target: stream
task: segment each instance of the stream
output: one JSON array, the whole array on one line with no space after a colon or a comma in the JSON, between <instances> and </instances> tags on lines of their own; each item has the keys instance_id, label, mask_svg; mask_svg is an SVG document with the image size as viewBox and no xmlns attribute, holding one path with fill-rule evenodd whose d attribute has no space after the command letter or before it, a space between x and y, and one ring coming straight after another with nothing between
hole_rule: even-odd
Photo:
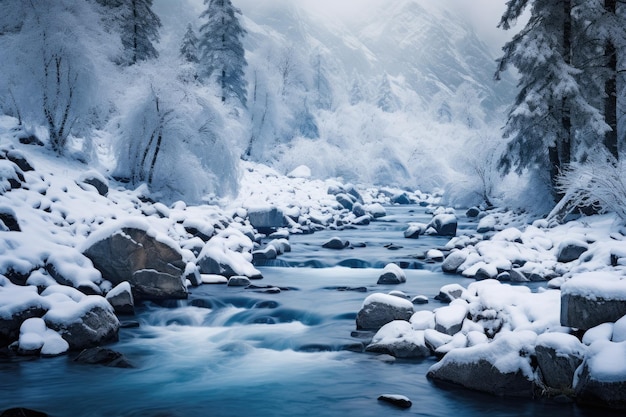
<instances>
[{"instance_id":1,"label":"stream","mask_svg":"<svg viewBox=\"0 0 626 417\"><path fill-rule=\"evenodd\" d=\"M367 338L354 333L356 314L368 293L401 290L410 296L427 295L431 302L415 309L434 309L442 304L432 299L443 285L456 282L466 286L473 281L459 276L443 275L437 265L418 260L415 255L430 248L443 246L449 238L423 237L416 240L404 239L402 234L409 221L427 222L430 217L423 208L411 207L388 207L388 216L369 225L342 231L329 230L290 238L292 250L270 266L259 267L265 278L253 284L281 287L280 293L265 293L261 290L211 285L192 288L189 300L157 304L147 303L138 309L135 318L140 327L121 329L119 342L109 347L123 353L135 366L134 370L75 364L70 355L46 359L22 359L0 360L0 411L12 407L27 407L45 412L52 416L214 416L451 416L597 416L598 410L580 408L572 404L494 397L449 386L436 386L424 376L436 359L402 360L361 352ZM376 286L381 267L390 261L405 262L408 282L399 286ZM410 398L414 405L407 411L376 401L381 394L400 394ZM337 250L321 249L322 244L334 236L365 246L352 249ZM462 222L460 232L476 225ZM389 243L403 248L387 249Z\"/></svg>"}]
</instances>

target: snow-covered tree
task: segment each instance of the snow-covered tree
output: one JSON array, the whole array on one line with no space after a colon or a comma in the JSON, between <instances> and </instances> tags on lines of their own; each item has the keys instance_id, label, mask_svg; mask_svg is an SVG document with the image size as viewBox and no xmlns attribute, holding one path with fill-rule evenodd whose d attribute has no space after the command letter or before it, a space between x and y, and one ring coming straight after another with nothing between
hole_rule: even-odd
<instances>
[{"instance_id":1,"label":"snow-covered tree","mask_svg":"<svg viewBox=\"0 0 626 417\"><path fill-rule=\"evenodd\" d=\"M245 107L247 102L247 84L244 72L247 63L243 46L242 39L246 33L239 21L237 15L241 15L241 11L232 4L231 0L203 0L207 8L199 17L208 20L200 27L199 42L200 77L206 80L215 80L220 88L222 102L232 99L238 100L239 104Z\"/></svg>"},{"instance_id":2,"label":"snow-covered tree","mask_svg":"<svg viewBox=\"0 0 626 417\"><path fill-rule=\"evenodd\" d=\"M158 16L153 12L152 7L153 0L96 0L101 4L106 7L109 21L114 30L119 32L121 39L124 52L122 57L119 58L120 63L126 65L132 65L138 62L150 59L157 58L159 54L154 45L159 42L160 37L159 30L161 26L161 22Z\"/></svg>"},{"instance_id":3,"label":"snow-covered tree","mask_svg":"<svg viewBox=\"0 0 626 417\"><path fill-rule=\"evenodd\" d=\"M50 147L60 155L65 152L69 136L89 128L90 117L98 111L99 103L106 101L103 92L98 93L100 81L98 76L106 71L110 60L119 45L115 36L106 33L102 27L101 16L92 2L68 0L40 1L2 0L3 12L0 17L0 24L3 34L0 38L0 94L10 97L13 110L25 123L45 125L48 130Z\"/></svg>"},{"instance_id":4,"label":"snow-covered tree","mask_svg":"<svg viewBox=\"0 0 626 417\"><path fill-rule=\"evenodd\" d=\"M353 80L350 91L349 100L351 105L356 105L361 102L365 100L364 86L364 82L362 76L354 70L352 78Z\"/></svg>"},{"instance_id":5,"label":"snow-covered tree","mask_svg":"<svg viewBox=\"0 0 626 417\"><path fill-rule=\"evenodd\" d=\"M552 189L556 190L558 173L572 161L572 146L575 125L587 125L600 135L608 129L600 111L589 103L581 91L579 80L581 71L573 66L572 51L578 44L573 44L573 39L582 40L573 36L573 28L580 24L572 14L572 0L510 0L499 26L508 30L529 5L531 7L529 20L525 27L504 46L504 55L499 60L497 76L512 64L520 72L519 93L509 112L504 134L509 140L507 149L500 162L500 167L506 172L514 170L520 173L525 169L533 167L549 173Z\"/></svg>"},{"instance_id":6,"label":"snow-covered tree","mask_svg":"<svg viewBox=\"0 0 626 417\"><path fill-rule=\"evenodd\" d=\"M376 104L379 108L385 112L392 113L398 110L399 105L398 102L398 98L394 94L392 90L391 85L388 74L384 73L379 84L377 94L376 100Z\"/></svg>"},{"instance_id":7,"label":"snow-covered tree","mask_svg":"<svg viewBox=\"0 0 626 417\"><path fill-rule=\"evenodd\" d=\"M198 53L198 39L192 26L190 22L183 37L179 51L181 58L186 62L195 64L199 62Z\"/></svg>"}]
</instances>

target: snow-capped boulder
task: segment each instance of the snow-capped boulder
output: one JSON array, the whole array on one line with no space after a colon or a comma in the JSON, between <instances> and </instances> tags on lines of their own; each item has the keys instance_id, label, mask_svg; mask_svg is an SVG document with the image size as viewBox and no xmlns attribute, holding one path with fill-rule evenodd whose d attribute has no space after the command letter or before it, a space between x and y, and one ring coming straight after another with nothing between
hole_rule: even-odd
<instances>
[{"instance_id":1,"label":"snow-capped boulder","mask_svg":"<svg viewBox=\"0 0 626 417\"><path fill-rule=\"evenodd\" d=\"M102 283L102 277L100 271L97 270L89 259L74 248L63 248L63 249L50 255L46 261L45 270L57 283L75 288L87 295L101 295L102 292L98 285Z\"/></svg>"},{"instance_id":2,"label":"snow-capped boulder","mask_svg":"<svg viewBox=\"0 0 626 417\"><path fill-rule=\"evenodd\" d=\"M366 351L377 353L388 354L398 358L415 358L426 357L430 355L430 350L425 344L423 331L415 331L409 322L402 320L397 320L386 324L379 330L373 338L371 343L366 347Z\"/></svg>"},{"instance_id":3,"label":"snow-capped boulder","mask_svg":"<svg viewBox=\"0 0 626 417\"><path fill-rule=\"evenodd\" d=\"M442 213L434 216L428 226L430 229L431 227L436 231L436 235L443 236L456 236L456 234L458 223L457 217L453 214L446 213Z\"/></svg>"},{"instance_id":4,"label":"snow-capped boulder","mask_svg":"<svg viewBox=\"0 0 626 417\"><path fill-rule=\"evenodd\" d=\"M276 259L278 255L276 248L273 245L269 244L264 248L252 252L253 260L256 261L264 261Z\"/></svg>"},{"instance_id":5,"label":"snow-capped boulder","mask_svg":"<svg viewBox=\"0 0 626 417\"><path fill-rule=\"evenodd\" d=\"M412 401L407 397L402 395L394 394L383 394L378 397L378 401L385 402L402 409L407 409L412 407Z\"/></svg>"},{"instance_id":6,"label":"snow-capped boulder","mask_svg":"<svg viewBox=\"0 0 626 417\"><path fill-rule=\"evenodd\" d=\"M310 178L312 174L311 170L308 166L304 165L299 165L286 175L290 178L301 178L305 179Z\"/></svg>"},{"instance_id":7,"label":"snow-capped boulder","mask_svg":"<svg viewBox=\"0 0 626 417\"><path fill-rule=\"evenodd\" d=\"M478 217L481 212L479 208L474 206L467 209L466 214L465 212L466 217L470 218L474 218Z\"/></svg>"},{"instance_id":8,"label":"snow-capped boulder","mask_svg":"<svg viewBox=\"0 0 626 417\"><path fill-rule=\"evenodd\" d=\"M25 320L32 318L43 316L50 307L49 301L39 295L35 286L18 286L13 284L6 278L0 275L0 347L5 346L18 339L20 327Z\"/></svg>"},{"instance_id":9,"label":"snow-capped boulder","mask_svg":"<svg viewBox=\"0 0 626 417\"><path fill-rule=\"evenodd\" d=\"M379 203L375 203L365 206L365 208L366 212L370 214L374 219L385 217L387 213L386 212L385 208Z\"/></svg>"},{"instance_id":10,"label":"snow-capped boulder","mask_svg":"<svg viewBox=\"0 0 626 417\"><path fill-rule=\"evenodd\" d=\"M392 204L405 205L411 204L413 203L409 197L406 193L398 193L400 194L393 195L390 200Z\"/></svg>"},{"instance_id":11,"label":"snow-capped boulder","mask_svg":"<svg viewBox=\"0 0 626 417\"><path fill-rule=\"evenodd\" d=\"M575 372L578 367L583 361L586 350L586 347L573 335L562 333L545 333L538 336L535 349L536 353L538 368L540 369L543 382L545 386L558 392L571 392Z\"/></svg>"},{"instance_id":12,"label":"snow-capped boulder","mask_svg":"<svg viewBox=\"0 0 626 417\"><path fill-rule=\"evenodd\" d=\"M134 299L132 293L130 284L127 282L123 282L119 284L106 294L106 299L111 305L114 309L116 313L121 314L134 314Z\"/></svg>"},{"instance_id":13,"label":"snow-capped boulder","mask_svg":"<svg viewBox=\"0 0 626 417\"><path fill-rule=\"evenodd\" d=\"M338 203L344 208L348 210L352 210L356 199L353 197L347 194L343 193L338 193L335 197Z\"/></svg>"},{"instance_id":14,"label":"snow-capped boulder","mask_svg":"<svg viewBox=\"0 0 626 417\"><path fill-rule=\"evenodd\" d=\"M408 239L418 239L420 235L424 234L425 230L427 229L427 225L419 223L411 223L404 232L404 237Z\"/></svg>"},{"instance_id":15,"label":"snow-capped boulder","mask_svg":"<svg viewBox=\"0 0 626 417\"><path fill-rule=\"evenodd\" d=\"M468 313L468 304L462 300L454 300L447 306L439 308L434 311L435 315L435 330L451 336L459 332Z\"/></svg>"},{"instance_id":16,"label":"snow-capped boulder","mask_svg":"<svg viewBox=\"0 0 626 417\"><path fill-rule=\"evenodd\" d=\"M352 212L357 218L365 216L368 214L365 209L363 205L361 203L355 202L352 209Z\"/></svg>"},{"instance_id":17,"label":"snow-capped boulder","mask_svg":"<svg viewBox=\"0 0 626 417\"><path fill-rule=\"evenodd\" d=\"M15 149L5 150L0 151L0 159L5 159L12 162L20 168L24 172L34 171L33 165L31 164L23 153Z\"/></svg>"},{"instance_id":18,"label":"snow-capped boulder","mask_svg":"<svg viewBox=\"0 0 626 417\"><path fill-rule=\"evenodd\" d=\"M109 184L107 179L103 175L96 171L91 170L82 174L78 179L79 183L87 184L88 185L94 187L97 192L102 196L106 196L109 191Z\"/></svg>"},{"instance_id":19,"label":"snow-capped boulder","mask_svg":"<svg viewBox=\"0 0 626 417\"><path fill-rule=\"evenodd\" d=\"M425 343L433 352L437 350L441 347L451 342L453 338L453 336L440 332L431 328L432 329L425 329L424 333Z\"/></svg>"},{"instance_id":20,"label":"snow-capped boulder","mask_svg":"<svg viewBox=\"0 0 626 417\"><path fill-rule=\"evenodd\" d=\"M435 262L443 262L445 258L443 252L437 249L431 249L427 251L425 255L427 260L429 260Z\"/></svg>"},{"instance_id":21,"label":"snow-capped boulder","mask_svg":"<svg viewBox=\"0 0 626 417\"><path fill-rule=\"evenodd\" d=\"M441 287L439 293L435 298L437 300L446 303L450 303L451 301L461 297L466 290L459 284L449 284Z\"/></svg>"},{"instance_id":22,"label":"snow-capped boulder","mask_svg":"<svg viewBox=\"0 0 626 417\"><path fill-rule=\"evenodd\" d=\"M441 360L429 369L427 376L432 379L453 383L471 389L501 396L526 397L533 397L534 373L531 364L536 334L530 331L522 331L504 334L490 343L482 344L464 348L452 349Z\"/></svg>"},{"instance_id":23,"label":"snow-capped boulder","mask_svg":"<svg viewBox=\"0 0 626 417\"><path fill-rule=\"evenodd\" d=\"M349 242L348 241L344 241L341 239L337 237L333 237L322 245L323 248L327 249L340 250L348 247L349 246Z\"/></svg>"},{"instance_id":24,"label":"snow-capped boulder","mask_svg":"<svg viewBox=\"0 0 626 417\"><path fill-rule=\"evenodd\" d=\"M369 296L364 300L363 304L356 317L356 325L358 330L377 330L386 324L396 320L402 320L409 321L414 312L413 304L408 300L385 294L376 293Z\"/></svg>"},{"instance_id":25,"label":"snow-capped boulder","mask_svg":"<svg viewBox=\"0 0 626 417\"><path fill-rule=\"evenodd\" d=\"M590 272L577 275L565 282L561 287L561 325L586 330L606 322L615 322L626 314L626 279L618 272Z\"/></svg>"},{"instance_id":26,"label":"snow-capped boulder","mask_svg":"<svg viewBox=\"0 0 626 417\"><path fill-rule=\"evenodd\" d=\"M626 342L598 341L589 346L585 359L576 376L575 393L578 401L584 403L597 406L621 409L626 409L626 361L622 360L626 357Z\"/></svg>"},{"instance_id":27,"label":"snow-capped boulder","mask_svg":"<svg viewBox=\"0 0 626 417\"><path fill-rule=\"evenodd\" d=\"M248 209L248 219L251 225L262 233L268 231L272 231L278 228L287 226L284 214L282 210L276 207L269 206L267 207L256 207Z\"/></svg>"},{"instance_id":28,"label":"snow-capped boulder","mask_svg":"<svg viewBox=\"0 0 626 417\"><path fill-rule=\"evenodd\" d=\"M492 215L488 215L480 219L480 220L477 226L477 233L482 234L490 232L495 230L496 222L496 217Z\"/></svg>"},{"instance_id":29,"label":"snow-capped boulder","mask_svg":"<svg viewBox=\"0 0 626 417\"><path fill-rule=\"evenodd\" d=\"M559 246L557 252L557 261L562 263L566 263L571 262L578 259L582 254L588 250L588 244L584 241L573 239L567 239L569 240L562 241Z\"/></svg>"},{"instance_id":30,"label":"snow-capped boulder","mask_svg":"<svg viewBox=\"0 0 626 417\"><path fill-rule=\"evenodd\" d=\"M43 317L47 327L59 333L67 342L71 350L82 349L87 347L96 346L117 340L120 323L114 313L113 307L103 297L94 295L82 297L78 302L61 293L54 293L47 297L53 297L54 301L51 308Z\"/></svg>"},{"instance_id":31,"label":"snow-capped boulder","mask_svg":"<svg viewBox=\"0 0 626 417\"><path fill-rule=\"evenodd\" d=\"M246 287L250 285L251 284L250 279L244 276L231 276L228 281L227 286L232 287Z\"/></svg>"},{"instance_id":32,"label":"snow-capped boulder","mask_svg":"<svg viewBox=\"0 0 626 417\"><path fill-rule=\"evenodd\" d=\"M47 328L44 320L40 318L31 318L24 321L20 328L20 334L17 347L18 354L23 355L57 356L67 352L69 348L69 344L56 332Z\"/></svg>"},{"instance_id":33,"label":"snow-capped boulder","mask_svg":"<svg viewBox=\"0 0 626 417\"><path fill-rule=\"evenodd\" d=\"M93 263L96 268L102 273L103 278L116 284L126 281L130 283L135 297L148 299L181 298L187 298L187 291L182 278L186 266L179 247L166 237L159 236L145 225L136 224L135 227L124 227L109 232L105 231L89 238L85 244L83 252Z\"/></svg>"},{"instance_id":34,"label":"snow-capped boulder","mask_svg":"<svg viewBox=\"0 0 626 417\"><path fill-rule=\"evenodd\" d=\"M9 231L20 232L21 230L17 216L15 212L11 207L4 205L0 206L0 231Z\"/></svg>"},{"instance_id":35,"label":"snow-capped boulder","mask_svg":"<svg viewBox=\"0 0 626 417\"><path fill-rule=\"evenodd\" d=\"M456 273L459 267L465 262L467 258L467 254L463 251L455 250L448 254L448 255L444 260L442 264L442 271L445 273Z\"/></svg>"},{"instance_id":36,"label":"snow-capped boulder","mask_svg":"<svg viewBox=\"0 0 626 417\"><path fill-rule=\"evenodd\" d=\"M406 282L406 275L402 269L398 265L391 263L385 266L376 284L383 285L394 285L404 283Z\"/></svg>"},{"instance_id":37,"label":"snow-capped boulder","mask_svg":"<svg viewBox=\"0 0 626 417\"><path fill-rule=\"evenodd\" d=\"M25 178L23 172L17 165L10 161L0 159L0 195L5 194L3 193L12 189L20 189L25 182Z\"/></svg>"}]
</instances>

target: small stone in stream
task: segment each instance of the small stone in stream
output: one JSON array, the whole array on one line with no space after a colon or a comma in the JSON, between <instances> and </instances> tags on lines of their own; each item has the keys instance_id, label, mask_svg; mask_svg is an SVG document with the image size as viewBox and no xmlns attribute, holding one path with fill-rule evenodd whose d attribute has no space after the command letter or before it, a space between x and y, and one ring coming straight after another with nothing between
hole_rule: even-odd
<instances>
[{"instance_id":1,"label":"small stone in stream","mask_svg":"<svg viewBox=\"0 0 626 417\"><path fill-rule=\"evenodd\" d=\"M358 243L353 243L352 246L354 248L363 248L367 247L366 243L362 242L356 242Z\"/></svg>"},{"instance_id":2,"label":"small stone in stream","mask_svg":"<svg viewBox=\"0 0 626 417\"><path fill-rule=\"evenodd\" d=\"M322 245L323 248L328 249L340 250L345 248L349 246L349 242L347 241L343 242L340 238L334 237Z\"/></svg>"},{"instance_id":3,"label":"small stone in stream","mask_svg":"<svg viewBox=\"0 0 626 417\"><path fill-rule=\"evenodd\" d=\"M409 398L405 397L406 396L398 395L384 394L378 397L378 401L385 402L400 408L407 409L411 407L412 403Z\"/></svg>"},{"instance_id":4,"label":"small stone in stream","mask_svg":"<svg viewBox=\"0 0 626 417\"><path fill-rule=\"evenodd\" d=\"M0 414L0 417L48 417L48 414L34 410L25 408L12 408L6 410Z\"/></svg>"},{"instance_id":5,"label":"small stone in stream","mask_svg":"<svg viewBox=\"0 0 626 417\"><path fill-rule=\"evenodd\" d=\"M429 301L428 297L423 295L420 295L413 297L412 300L411 300L413 304L427 304Z\"/></svg>"},{"instance_id":6,"label":"small stone in stream","mask_svg":"<svg viewBox=\"0 0 626 417\"><path fill-rule=\"evenodd\" d=\"M403 248L404 247L399 245L393 244L388 244L383 246L389 250L398 250Z\"/></svg>"},{"instance_id":7,"label":"small stone in stream","mask_svg":"<svg viewBox=\"0 0 626 417\"><path fill-rule=\"evenodd\" d=\"M393 290L388 293L390 295L405 299L409 299L409 296L405 293L401 291L397 290Z\"/></svg>"},{"instance_id":8,"label":"small stone in stream","mask_svg":"<svg viewBox=\"0 0 626 417\"><path fill-rule=\"evenodd\" d=\"M250 279L246 277L242 276L234 276L230 278L229 279L227 285L227 286L232 287L248 287L250 284Z\"/></svg>"},{"instance_id":9,"label":"small stone in stream","mask_svg":"<svg viewBox=\"0 0 626 417\"><path fill-rule=\"evenodd\" d=\"M109 367L126 368L135 368L126 358L123 354L109 349L98 347L84 349L73 361L84 364L96 364Z\"/></svg>"},{"instance_id":10,"label":"small stone in stream","mask_svg":"<svg viewBox=\"0 0 626 417\"><path fill-rule=\"evenodd\" d=\"M477 207L470 207L466 212L466 217L470 218L474 218L478 217L480 213L480 209Z\"/></svg>"}]
</instances>

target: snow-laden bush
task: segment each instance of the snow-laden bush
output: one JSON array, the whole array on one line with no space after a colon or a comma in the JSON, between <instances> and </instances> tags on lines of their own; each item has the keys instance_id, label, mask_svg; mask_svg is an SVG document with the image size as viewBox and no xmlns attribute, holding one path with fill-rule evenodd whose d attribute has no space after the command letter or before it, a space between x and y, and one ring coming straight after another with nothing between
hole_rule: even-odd
<instances>
[{"instance_id":1,"label":"snow-laden bush","mask_svg":"<svg viewBox=\"0 0 626 417\"><path fill-rule=\"evenodd\" d=\"M565 195L562 200L555 208L551 216L562 216L579 207L591 207L602 212L614 212L626 221L626 163L622 160L616 161L607 151L601 150L591 156L585 163L571 165L559 176L559 191Z\"/></svg>"},{"instance_id":2,"label":"snow-laden bush","mask_svg":"<svg viewBox=\"0 0 626 417\"><path fill-rule=\"evenodd\" d=\"M119 139L116 147L117 163L114 176L127 180L134 187L146 182L152 195L166 201L184 200L190 203L197 203L210 194L223 196L236 194L239 180L238 150L236 142L241 126L226 114L227 109L216 101L210 90L198 85L186 85L173 76L160 79L156 76L146 77L128 90L120 109L119 127Z\"/></svg>"}]
</instances>

